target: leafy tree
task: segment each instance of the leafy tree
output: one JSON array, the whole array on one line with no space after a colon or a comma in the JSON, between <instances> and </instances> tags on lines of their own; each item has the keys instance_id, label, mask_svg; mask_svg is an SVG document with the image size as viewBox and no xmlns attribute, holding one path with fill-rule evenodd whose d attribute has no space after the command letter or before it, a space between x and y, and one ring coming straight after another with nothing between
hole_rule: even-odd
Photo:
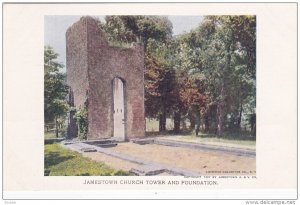
<instances>
[{"instance_id":1,"label":"leafy tree","mask_svg":"<svg viewBox=\"0 0 300 205\"><path fill-rule=\"evenodd\" d=\"M166 129L166 121L167 113L170 113L171 102L172 98L172 92L174 80L174 75L171 69L160 63L154 58L148 55L147 55L145 61L146 65L145 78L145 101L146 117L159 118L159 131L164 132Z\"/></svg>"},{"instance_id":2,"label":"leafy tree","mask_svg":"<svg viewBox=\"0 0 300 205\"><path fill-rule=\"evenodd\" d=\"M172 35L172 24L167 17L159 16L106 16L105 18L106 24L100 24L101 28L104 30L109 41L114 42L128 43L137 42L143 43L145 52L145 94L146 116L157 117L160 122L160 131L166 131L166 118L169 111L170 91L173 77L172 76L172 70L168 64L167 53L167 49L168 43L171 39Z\"/></svg>"},{"instance_id":3,"label":"leafy tree","mask_svg":"<svg viewBox=\"0 0 300 205\"><path fill-rule=\"evenodd\" d=\"M134 42L140 42L144 44L145 51L147 50L148 42L152 39L158 41L163 42L171 38L172 34L172 24L167 17L159 16L143 16L134 15L130 16L105 16L106 23L102 27L108 35L108 40L120 41L129 43Z\"/></svg>"},{"instance_id":4,"label":"leafy tree","mask_svg":"<svg viewBox=\"0 0 300 205\"><path fill-rule=\"evenodd\" d=\"M173 108L175 112L174 119L175 125L174 129L177 134L179 132L180 126L181 115L187 115L191 123L191 128L194 129L196 124L196 134L200 126L200 108L203 103L203 94L198 85L199 79L202 79L202 74L193 72L198 68L196 59L198 58L197 49L193 49L190 44L192 40L189 32L180 36L175 39L175 45L173 49L174 53L173 66L175 70L176 74L177 89L178 101L179 103L175 103Z\"/></svg>"},{"instance_id":5,"label":"leafy tree","mask_svg":"<svg viewBox=\"0 0 300 205\"><path fill-rule=\"evenodd\" d=\"M68 92L68 88L65 81L65 74L60 71L64 66L56 61L58 54L54 51L52 47L46 45L44 48L44 117L45 123L55 122L56 133L56 137L58 137L58 119L64 115L65 115L68 107L66 100L66 96Z\"/></svg>"},{"instance_id":6,"label":"leafy tree","mask_svg":"<svg viewBox=\"0 0 300 205\"><path fill-rule=\"evenodd\" d=\"M220 135L224 133L225 128L232 129L240 128L243 116L251 115L255 116L255 103L256 48L256 16L206 16L199 26L190 32L172 38L172 24L166 17L156 16L106 16L106 24L99 24L106 33L109 40L129 43L137 41L143 43L145 47L145 97L146 117L157 117L160 121L160 131L165 131L166 116L174 115L174 131L179 133L182 116L187 116L190 120L192 129L196 126L196 135L199 131L201 120L204 125L204 131L213 131ZM255 127L253 117L251 118L251 128Z\"/></svg>"},{"instance_id":7,"label":"leafy tree","mask_svg":"<svg viewBox=\"0 0 300 205\"><path fill-rule=\"evenodd\" d=\"M188 33L182 35L176 38L178 42L178 51L176 55L176 70L183 70L186 74L186 78L193 82L199 90L198 93L202 95L202 100L198 100L197 108L200 112L205 123L205 128L208 129L210 120L217 123L217 134L222 135L224 131L224 127L231 123L239 126L244 106L255 94L255 47L256 37L255 30L256 28L255 17L251 16L207 16L196 29ZM190 108L196 106L186 105ZM199 117L197 110L197 115Z\"/></svg>"}]
</instances>

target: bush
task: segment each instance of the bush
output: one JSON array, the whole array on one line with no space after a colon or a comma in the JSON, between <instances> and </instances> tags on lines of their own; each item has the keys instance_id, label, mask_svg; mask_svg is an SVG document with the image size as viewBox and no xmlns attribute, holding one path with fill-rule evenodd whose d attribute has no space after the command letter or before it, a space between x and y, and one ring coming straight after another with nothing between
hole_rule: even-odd
<instances>
[{"instance_id":1,"label":"bush","mask_svg":"<svg viewBox=\"0 0 300 205\"><path fill-rule=\"evenodd\" d=\"M75 115L77 124L78 126L78 137L81 139L85 139L87 138L88 124L88 115L87 108L86 106L82 107L80 106L78 110Z\"/></svg>"}]
</instances>

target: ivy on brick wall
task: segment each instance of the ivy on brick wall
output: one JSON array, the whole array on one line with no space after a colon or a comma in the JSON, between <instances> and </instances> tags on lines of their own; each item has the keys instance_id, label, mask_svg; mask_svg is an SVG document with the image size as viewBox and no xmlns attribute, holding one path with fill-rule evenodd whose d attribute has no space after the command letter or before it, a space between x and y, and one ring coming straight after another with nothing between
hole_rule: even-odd
<instances>
[{"instance_id":1,"label":"ivy on brick wall","mask_svg":"<svg viewBox=\"0 0 300 205\"><path fill-rule=\"evenodd\" d=\"M80 106L76 113L76 120L78 127L78 137L81 139L85 139L87 138L88 124L88 117L87 106Z\"/></svg>"}]
</instances>

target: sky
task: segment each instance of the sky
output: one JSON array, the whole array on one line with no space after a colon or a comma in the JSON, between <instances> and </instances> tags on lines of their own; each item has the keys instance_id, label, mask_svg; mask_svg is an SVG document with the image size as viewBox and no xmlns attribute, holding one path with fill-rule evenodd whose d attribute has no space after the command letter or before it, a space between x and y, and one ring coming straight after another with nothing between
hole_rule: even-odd
<instances>
[{"instance_id":1,"label":"sky","mask_svg":"<svg viewBox=\"0 0 300 205\"><path fill-rule=\"evenodd\" d=\"M57 16L45 16L44 21L45 28L44 39L44 44L49 45L54 48L55 52L59 54L57 61L66 66L66 51L65 34L67 29L74 23L79 20L81 16L61 16L55 15ZM168 16L169 20L173 23L173 35L178 35L183 33L188 32L193 28L197 27L201 21L203 17L201 16ZM103 22L105 16L96 16Z\"/></svg>"}]
</instances>

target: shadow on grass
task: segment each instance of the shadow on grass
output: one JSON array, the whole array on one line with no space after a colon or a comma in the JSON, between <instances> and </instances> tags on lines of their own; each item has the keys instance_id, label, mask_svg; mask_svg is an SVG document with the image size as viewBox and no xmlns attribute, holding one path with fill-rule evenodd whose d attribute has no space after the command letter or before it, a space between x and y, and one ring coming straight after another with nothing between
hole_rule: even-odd
<instances>
[{"instance_id":1,"label":"shadow on grass","mask_svg":"<svg viewBox=\"0 0 300 205\"><path fill-rule=\"evenodd\" d=\"M45 168L46 169L50 168L52 166L56 165L60 163L71 159L75 157L73 156L61 156L59 152L52 152L45 154L44 162Z\"/></svg>"},{"instance_id":2,"label":"shadow on grass","mask_svg":"<svg viewBox=\"0 0 300 205\"><path fill-rule=\"evenodd\" d=\"M91 176L90 173L81 173L83 174L78 174L74 176Z\"/></svg>"}]
</instances>

